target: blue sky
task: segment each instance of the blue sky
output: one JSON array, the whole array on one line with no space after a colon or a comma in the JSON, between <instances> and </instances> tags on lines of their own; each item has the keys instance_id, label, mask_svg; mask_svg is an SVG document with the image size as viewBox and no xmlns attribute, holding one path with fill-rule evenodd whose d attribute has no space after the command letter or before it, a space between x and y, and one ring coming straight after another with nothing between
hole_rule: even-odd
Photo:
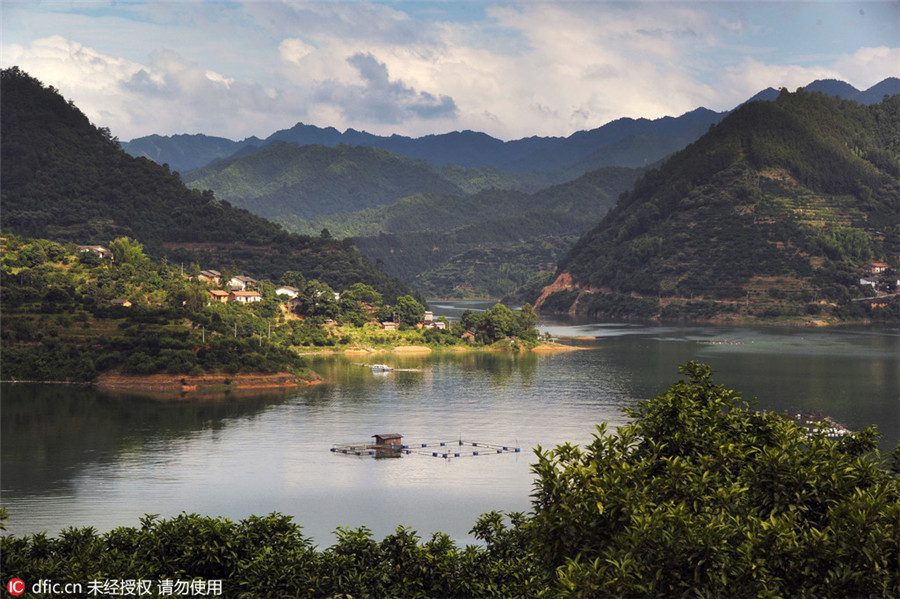
<instances>
[{"instance_id":1,"label":"blue sky","mask_svg":"<svg viewBox=\"0 0 900 599\"><path fill-rule=\"evenodd\" d=\"M566 135L620 118L676 116L701 106L717 110L729 109L766 87L795 89L817 79L836 78L863 90L900 71L900 2L712 2L462 1L356 2L232 1L2 1L2 67L17 65L75 102L97 126L108 126L122 140L152 134L202 133L238 139L253 135L263 137L298 123L416 136L471 128L506 140L535 135Z\"/></svg>"}]
</instances>

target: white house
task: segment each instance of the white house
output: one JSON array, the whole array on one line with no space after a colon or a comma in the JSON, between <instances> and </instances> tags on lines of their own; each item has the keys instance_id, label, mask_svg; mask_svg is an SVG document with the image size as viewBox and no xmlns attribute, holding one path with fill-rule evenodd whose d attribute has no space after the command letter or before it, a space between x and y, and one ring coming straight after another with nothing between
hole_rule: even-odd
<instances>
[{"instance_id":1,"label":"white house","mask_svg":"<svg viewBox=\"0 0 900 599\"><path fill-rule=\"evenodd\" d=\"M233 289L242 291L247 289L249 287L253 287L257 285L257 281L250 277L244 276L234 276L229 282L230 287Z\"/></svg>"},{"instance_id":2,"label":"white house","mask_svg":"<svg viewBox=\"0 0 900 599\"><path fill-rule=\"evenodd\" d=\"M870 286L874 289L875 288L877 283L877 279L871 278L860 278L859 281L859 285L862 286Z\"/></svg>"},{"instance_id":3,"label":"white house","mask_svg":"<svg viewBox=\"0 0 900 599\"><path fill-rule=\"evenodd\" d=\"M258 292L252 291L243 291L238 290L230 292L229 296L229 301L236 301L242 303L247 303L258 302L262 300L262 296Z\"/></svg>"},{"instance_id":4,"label":"white house","mask_svg":"<svg viewBox=\"0 0 900 599\"><path fill-rule=\"evenodd\" d=\"M276 295L285 295L292 299L298 297L299 293L299 289L289 286L280 286L275 289Z\"/></svg>"},{"instance_id":5,"label":"white house","mask_svg":"<svg viewBox=\"0 0 900 599\"><path fill-rule=\"evenodd\" d=\"M79 245L78 248L80 252L92 252L96 254L102 258L111 258L111 251L103 246L95 245Z\"/></svg>"}]
</instances>

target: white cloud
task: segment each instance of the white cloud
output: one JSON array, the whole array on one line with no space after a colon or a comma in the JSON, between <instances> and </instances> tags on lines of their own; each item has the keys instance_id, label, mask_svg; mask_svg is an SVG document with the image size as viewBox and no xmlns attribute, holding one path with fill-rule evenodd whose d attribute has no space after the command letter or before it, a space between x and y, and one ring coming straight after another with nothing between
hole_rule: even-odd
<instances>
[{"instance_id":1,"label":"white cloud","mask_svg":"<svg viewBox=\"0 0 900 599\"><path fill-rule=\"evenodd\" d=\"M731 108L767 86L796 88L822 77L840 78L862 89L897 72L900 49L878 42L841 46L853 49L826 55L811 38L789 53L780 49L792 41L781 34L800 10L784 4L704 3L533 2L435 5L436 10L415 12L419 5L391 4L256 1L213 5L191 3L129 4L102 15L58 11L46 6L32 13L19 4L4 35L3 64L16 65L65 93L98 125L109 126L122 140L142 135L202 132L236 138L269 133L301 121L322 126L365 129L374 133L420 135L458 129L474 129L507 139L535 135L566 135L624 116L653 118L678 114L703 106L718 110Z\"/></svg>"},{"instance_id":2,"label":"white cloud","mask_svg":"<svg viewBox=\"0 0 900 599\"><path fill-rule=\"evenodd\" d=\"M438 97L426 91L417 91L402 81L390 78L387 66L378 60L371 54L356 53L346 61L357 70L362 81L361 85L344 84L336 81L325 82L319 86L313 97L315 103L337 106L347 120L380 124L385 123L395 125L410 120L418 119L429 120L437 118L454 116L456 112L456 105L451 97L444 95Z\"/></svg>"},{"instance_id":3,"label":"white cloud","mask_svg":"<svg viewBox=\"0 0 900 599\"><path fill-rule=\"evenodd\" d=\"M884 46L875 48L861 48L852 55L839 57L833 63L809 67L794 65L782 65L770 64L751 58L746 59L738 65L723 70L721 87L724 91L715 100L724 107L732 107L766 87L786 88L791 91L817 80L826 79L835 79L845 81L862 91L876 84L888 76L900 76L900 48L890 48Z\"/></svg>"},{"instance_id":4,"label":"white cloud","mask_svg":"<svg viewBox=\"0 0 900 599\"><path fill-rule=\"evenodd\" d=\"M231 84L233 84L235 80L234 78L227 78L221 74L214 71L207 70L205 74L208 79L213 82L223 85L227 88L230 88Z\"/></svg>"},{"instance_id":5,"label":"white cloud","mask_svg":"<svg viewBox=\"0 0 900 599\"><path fill-rule=\"evenodd\" d=\"M794 65L778 65L768 64L752 58L748 58L739 64L723 70L721 87L722 91L717 100L721 103L732 106L736 105L756 93L768 87L780 88L784 87L792 91L797 88L804 86L818 79L841 78L839 72L831 68L823 66L817 67L806 67Z\"/></svg>"},{"instance_id":6,"label":"white cloud","mask_svg":"<svg viewBox=\"0 0 900 599\"><path fill-rule=\"evenodd\" d=\"M851 55L839 58L834 65L835 70L841 74L840 78L862 90L872 86L885 78L885 73L890 73L894 76L900 76L900 47L891 48L886 46L861 48Z\"/></svg>"},{"instance_id":7,"label":"white cloud","mask_svg":"<svg viewBox=\"0 0 900 599\"><path fill-rule=\"evenodd\" d=\"M300 39L294 38L289 38L283 40L279 46L280 57L282 61L299 65L301 61L315 51L315 47L311 46Z\"/></svg>"},{"instance_id":8,"label":"white cloud","mask_svg":"<svg viewBox=\"0 0 900 599\"><path fill-rule=\"evenodd\" d=\"M709 90L686 74L686 44L697 42L695 30L702 26L702 17L680 7L664 8L649 13L602 5L536 3L513 7L499 6L490 9L494 28L512 32L506 39L518 39L517 52L495 52L491 47L465 46L453 42L472 35L464 26L447 25L448 51L439 58L436 70L443 79L443 90L457 101L462 121L505 137L529 135L566 135L577 129L595 127L621 116L656 117L691 110ZM502 128L495 125L498 118L505 124ZM679 28L672 28L670 22L679 22Z\"/></svg>"},{"instance_id":9,"label":"white cloud","mask_svg":"<svg viewBox=\"0 0 900 599\"><path fill-rule=\"evenodd\" d=\"M16 47L14 57L23 69L38 72L46 79L45 83L59 87L76 87L87 92L103 92L110 91L111 84L117 80L130 76L140 69L140 65L124 59L106 56L74 41L56 35L36 40L27 48Z\"/></svg>"}]
</instances>

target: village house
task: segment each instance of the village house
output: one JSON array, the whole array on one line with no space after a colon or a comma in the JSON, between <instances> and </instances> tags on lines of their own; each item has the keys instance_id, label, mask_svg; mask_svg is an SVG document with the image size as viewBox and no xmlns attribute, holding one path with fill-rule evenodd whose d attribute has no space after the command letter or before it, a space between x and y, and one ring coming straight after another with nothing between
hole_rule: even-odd
<instances>
[{"instance_id":1,"label":"village house","mask_svg":"<svg viewBox=\"0 0 900 599\"><path fill-rule=\"evenodd\" d=\"M131 307L132 303L129 299L117 298L110 300L110 304L113 305L125 307Z\"/></svg>"},{"instance_id":2,"label":"village house","mask_svg":"<svg viewBox=\"0 0 900 599\"><path fill-rule=\"evenodd\" d=\"M244 291L249 287L255 287L258 282L250 277L244 276L235 276L229 281L229 285L233 290L237 290Z\"/></svg>"},{"instance_id":3,"label":"village house","mask_svg":"<svg viewBox=\"0 0 900 599\"><path fill-rule=\"evenodd\" d=\"M873 262L868 264L865 268L866 271L873 274L879 274L885 272L889 267L888 263L878 262Z\"/></svg>"},{"instance_id":4,"label":"village house","mask_svg":"<svg viewBox=\"0 0 900 599\"><path fill-rule=\"evenodd\" d=\"M424 329L435 329L444 330L446 329L446 325L444 321L435 320L434 317L433 312L429 311L425 311L423 321L420 326Z\"/></svg>"},{"instance_id":5,"label":"village house","mask_svg":"<svg viewBox=\"0 0 900 599\"><path fill-rule=\"evenodd\" d=\"M200 281L207 281L212 282L218 285L220 282L221 276L221 272L214 270L201 270L198 277Z\"/></svg>"},{"instance_id":6,"label":"village house","mask_svg":"<svg viewBox=\"0 0 900 599\"><path fill-rule=\"evenodd\" d=\"M277 287L275 291L276 295L284 295L291 299L297 298L299 294L299 289L289 286L284 285Z\"/></svg>"},{"instance_id":7,"label":"village house","mask_svg":"<svg viewBox=\"0 0 900 599\"><path fill-rule=\"evenodd\" d=\"M98 255L102 258L111 258L111 254L110 250L102 246L86 245L79 245L78 248L80 252L92 252Z\"/></svg>"},{"instance_id":8,"label":"village house","mask_svg":"<svg viewBox=\"0 0 900 599\"><path fill-rule=\"evenodd\" d=\"M229 301L236 301L240 303L250 303L262 301L262 296L258 292L252 291L247 291L235 290L230 293L228 297Z\"/></svg>"},{"instance_id":9,"label":"village house","mask_svg":"<svg viewBox=\"0 0 900 599\"><path fill-rule=\"evenodd\" d=\"M878 282L878 279L864 277L859 279L859 286L869 286L875 289Z\"/></svg>"},{"instance_id":10,"label":"village house","mask_svg":"<svg viewBox=\"0 0 900 599\"><path fill-rule=\"evenodd\" d=\"M229 292L220 290L210 290L209 294L214 302L215 301L222 303L228 303L230 294Z\"/></svg>"},{"instance_id":11,"label":"village house","mask_svg":"<svg viewBox=\"0 0 900 599\"><path fill-rule=\"evenodd\" d=\"M879 308L885 308L890 302L890 298L886 297L880 297L876 298L872 298L865 301L872 309Z\"/></svg>"},{"instance_id":12,"label":"village house","mask_svg":"<svg viewBox=\"0 0 900 599\"><path fill-rule=\"evenodd\" d=\"M381 324L384 331L396 331L398 326L396 322L390 321L385 321L381 323Z\"/></svg>"}]
</instances>

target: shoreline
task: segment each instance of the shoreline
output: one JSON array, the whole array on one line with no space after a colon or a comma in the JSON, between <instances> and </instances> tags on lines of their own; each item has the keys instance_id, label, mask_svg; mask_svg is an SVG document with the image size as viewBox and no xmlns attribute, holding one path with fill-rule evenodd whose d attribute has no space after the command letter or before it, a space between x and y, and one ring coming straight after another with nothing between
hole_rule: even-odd
<instances>
[{"instance_id":1,"label":"shoreline","mask_svg":"<svg viewBox=\"0 0 900 599\"><path fill-rule=\"evenodd\" d=\"M68 381L24 380L12 379L0 381L6 384L51 384L93 387L101 391L116 393L128 393L163 400L176 400L196 398L223 398L227 396L282 392L300 387L320 384L324 381L314 372L308 380L287 372L236 374L219 373L196 375L182 375L161 373L141 375L111 371L99 375L94 382ZM428 346L404 345L378 349L368 348L350 348L342 350L327 350L297 353L301 355L363 355L391 353L405 355L425 355L435 352L457 353L482 351L491 352L521 352L550 353L587 350L594 348L549 342L543 342L535 346L515 349L504 347L477 347L453 346L436 349Z\"/></svg>"},{"instance_id":2,"label":"shoreline","mask_svg":"<svg viewBox=\"0 0 900 599\"><path fill-rule=\"evenodd\" d=\"M333 355L356 355L385 354L389 353L410 355L415 354L481 352L528 352L545 353L577 351L595 348L569 345L552 342L542 342L534 346L515 349L508 347L478 346L469 346L459 345L434 347L423 345L402 345L379 348L353 347L345 349L325 349L317 351L306 351L298 352L298 355L312 356Z\"/></svg>"},{"instance_id":3,"label":"shoreline","mask_svg":"<svg viewBox=\"0 0 900 599\"><path fill-rule=\"evenodd\" d=\"M99 390L111 392L128 392L163 399L182 399L190 397L222 397L236 393L251 394L273 392L281 392L301 386L318 384L322 381L316 374L314 379L307 380L286 372L238 374L231 375L222 373L197 375L175 375L167 374L129 375L118 372L110 372L100 375L93 384Z\"/></svg>"}]
</instances>

